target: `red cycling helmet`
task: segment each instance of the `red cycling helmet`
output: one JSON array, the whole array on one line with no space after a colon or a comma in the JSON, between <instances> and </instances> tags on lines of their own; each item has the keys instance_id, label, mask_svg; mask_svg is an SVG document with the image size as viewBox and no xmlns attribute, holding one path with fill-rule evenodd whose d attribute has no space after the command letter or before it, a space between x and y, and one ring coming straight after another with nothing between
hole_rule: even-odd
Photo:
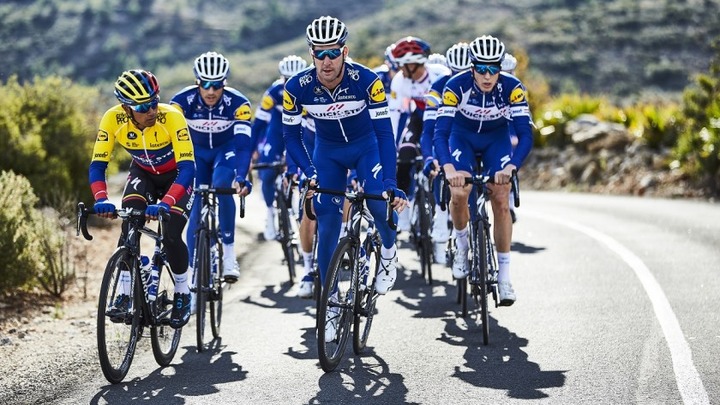
<instances>
[{"instance_id":1,"label":"red cycling helmet","mask_svg":"<svg viewBox=\"0 0 720 405\"><path fill-rule=\"evenodd\" d=\"M424 64L431 52L431 48L429 44L420 38L409 36L402 39L398 40L392 50L392 54L396 62L401 66L412 63Z\"/></svg>"}]
</instances>

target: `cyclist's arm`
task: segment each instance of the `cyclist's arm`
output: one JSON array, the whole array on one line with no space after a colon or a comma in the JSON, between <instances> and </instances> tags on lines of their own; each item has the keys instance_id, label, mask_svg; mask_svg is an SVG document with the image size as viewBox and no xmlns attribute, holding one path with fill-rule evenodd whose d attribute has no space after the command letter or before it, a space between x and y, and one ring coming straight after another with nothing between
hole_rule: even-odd
<instances>
[{"instance_id":1,"label":"cyclist's arm","mask_svg":"<svg viewBox=\"0 0 720 405\"><path fill-rule=\"evenodd\" d=\"M187 124L183 115L179 112L168 111L166 115L166 121L165 125L170 135L171 140L178 173L176 179L162 199L162 202L172 207L185 195L192 185L195 175L194 150Z\"/></svg>"},{"instance_id":2,"label":"cyclist's arm","mask_svg":"<svg viewBox=\"0 0 720 405\"><path fill-rule=\"evenodd\" d=\"M397 152L392 125L389 118L389 108L386 98L383 85L377 75L369 88L368 99L368 109L373 127L377 138L380 156L380 161L383 171L383 188L386 189L390 187L397 188L396 171Z\"/></svg>"},{"instance_id":3,"label":"cyclist's arm","mask_svg":"<svg viewBox=\"0 0 720 405\"><path fill-rule=\"evenodd\" d=\"M509 99L510 103L510 108L512 120L509 124L513 126L516 135L518 139L518 144L509 163L520 168L533 147L534 139L533 141L532 123L530 113L530 109L527 100L527 94L523 85L520 82L510 93Z\"/></svg>"},{"instance_id":4,"label":"cyclist's arm","mask_svg":"<svg viewBox=\"0 0 720 405\"><path fill-rule=\"evenodd\" d=\"M316 171L302 138L302 107L298 102L297 96L300 87L296 76L295 76L287 81L283 93L283 113L282 117L283 123L283 135L286 145L286 152L291 158L300 168L308 179L316 176Z\"/></svg>"},{"instance_id":5,"label":"cyclist's arm","mask_svg":"<svg viewBox=\"0 0 720 405\"><path fill-rule=\"evenodd\" d=\"M253 150L257 149L258 145L266 135L266 131L272 116L272 109L275 107L275 103L271 95L266 91L263 95L260 106L256 110L254 120L252 124L251 138Z\"/></svg>"},{"instance_id":6,"label":"cyclist's arm","mask_svg":"<svg viewBox=\"0 0 720 405\"><path fill-rule=\"evenodd\" d=\"M451 163L451 158L449 148L449 138L455 114L457 110L457 101L459 98L450 90L446 86L443 96L443 102L437 113L433 138L433 144L435 153L441 166Z\"/></svg>"},{"instance_id":7,"label":"cyclist's arm","mask_svg":"<svg viewBox=\"0 0 720 405\"><path fill-rule=\"evenodd\" d=\"M93 150L92 159L89 168L89 181L94 198L96 201L108 198L106 179L106 170L114 149L117 118L116 117L118 112L111 109L106 112L101 121Z\"/></svg>"},{"instance_id":8,"label":"cyclist's arm","mask_svg":"<svg viewBox=\"0 0 720 405\"><path fill-rule=\"evenodd\" d=\"M233 127L236 152L236 179L245 180L249 170L252 154L254 150L254 146L252 136L252 130L250 121L251 113L251 104L247 102L238 107L234 114L235 122Z\"/></svg>"},{"instance_id":9,"label":"cyclist's arm","mask_svg":"<svg viewBox=\"0 0 720 405\"><path fill-rule=\"evenodd\" d=\"M437 112L439 106L441 102L440 92L443 90L438 91L434 88L425 96L426 104L426 108L423 115L423 129L421 134L420 143L422 156L426 160L433 158L433 137L435 128Z\"/></svg>"}]
</instances>

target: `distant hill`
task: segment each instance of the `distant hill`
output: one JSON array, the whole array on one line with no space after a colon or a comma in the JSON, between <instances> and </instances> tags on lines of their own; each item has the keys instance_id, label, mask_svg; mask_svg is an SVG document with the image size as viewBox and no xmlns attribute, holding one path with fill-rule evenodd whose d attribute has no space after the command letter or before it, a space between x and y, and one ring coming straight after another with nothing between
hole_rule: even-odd
<instances>
[{"instance_id":1,"label":"distant hill","mask_svg":"<svg viewBox=\"0 0 720 405\"><path fill-rule=\"evenodd\" d=\"M351 54L358 60L379 59L386 45L405 35L416 35L428 40L439 53L454 43L488 33L499 36L509 48L528 55L530 70L546 78L554 92L577 91L608 94L619 98L632 97L655 91L677 93L689 84L693 73L706 72L713 54L711 43L720 37L720 0L516 0L512 2L471 0L424 1L410 0L366 0L359 2L328 0L85 0L4 0L0 6L0 81L16 73L24 80L36 75L60 74L86 84L106 84L127 68L142 66L159 74L166 97L192 81L191 62L201 52L216 50L228 56L232 64L231 84L254 98L275 79L278 59L292 52L308 58L303 36L307 23L321 15L333 15L342 19L349 25Z\"/></svg>"}]
</instances>

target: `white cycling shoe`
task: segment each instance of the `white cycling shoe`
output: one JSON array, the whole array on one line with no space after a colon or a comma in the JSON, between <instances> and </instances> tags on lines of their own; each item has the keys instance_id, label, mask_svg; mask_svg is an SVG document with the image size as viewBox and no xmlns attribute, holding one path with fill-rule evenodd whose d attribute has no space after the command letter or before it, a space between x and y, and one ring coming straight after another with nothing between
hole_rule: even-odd
<instances>
[{"instance_id":1,"label":"white cycling shoe","mask_svg":"<svg viewBox=\"0 0 720 405\"><path fill-rule=\"evenodd\" d=\"M463 279L467 277L469 273L468 253L468 249L457 249L454 256L452 269L453 277L456 279Z\"/></svg>"},{"instance_id":2,"label":"white cycling shoe","mask_svg":"<svg viewBox=\"0 0 720 405\"><path fill-rule=\"evenodd\" d=\"M297 293L297 297L302 298L313 298L314 280L313 276L306 275L301 279Z\"/></svg>"},{"instance_id":3,"label":"white cycling shoe","mask_svg":"<svg viewBox=\"0 0 720 405\"><path fill-rule=\"evenodd\" d=\"M498 282L499 306L511 306L516 300L516 296L512 284L508 281L501 281L503 282Z\"/></svg>"},{"instance_id":4,"label":"white cycling shoe","mask_svg":"<svg viewBox=\"0 0 720 405\"><path fill-rule=\"evenodd\" d=\"M381 258L381 265L375 281L375 290L378 294L383 295L393 288L397 275L396 264L398 260L396 255L392 258L389 259Z\"/></svg>"}]
</instances>

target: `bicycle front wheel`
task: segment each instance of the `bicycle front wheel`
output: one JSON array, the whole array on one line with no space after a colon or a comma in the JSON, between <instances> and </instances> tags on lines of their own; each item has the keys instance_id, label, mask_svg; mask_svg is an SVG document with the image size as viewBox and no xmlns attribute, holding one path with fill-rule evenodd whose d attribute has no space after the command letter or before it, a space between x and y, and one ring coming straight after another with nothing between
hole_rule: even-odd
<instances>
[{"instance_id":1,"label":"bicycle front wheel","mask_svg":"<svg viewBox=\"0 0 720 405\"><path fill-rule=\"evenodd\" d=\"M220 330L222 318L223 294L223 277L222 273L223 265L223 255L222 244L217 238L214 242L217 246L218 255L217 268L212 271L209 279L210 281L208 291L207 305L209 308L210 323L213 336L215 339L220 338Z\"/></svg>"},{"instance_id":2,"label":"bicycle front wheel","mask_svg":"<svg viewBox=\"0 0 720 405\"><path fill-rule=\"evenodd\" d=\"M97 313L97 335L98 351L101 368L106 379L111 383L115 384L121 382L126 375L132 362L140 333L141 298L137 295L141 288L136 278L137 259L124 247L119 247L111 257L106 267L101 285Z\"/></svg>"},{"instance_id":3,"label":"bicycle front wheel","mask_svg":"<svg viewBox=\"0 0 720 405\"><path fill-rule=\"evenodd\" d=\"M353 319L354 292L353 287L356 274L355 268L356 262L356 246L351 238L343 238L339 242L333 255L327 273L318 311L318 346L319 358L322 369L326 372L334 370L343 356L350 332L351 323Z\"/></svg>"},{"instance_id":4,"label":"bicycle front wheel","mask_svg":"<svg viewBox=\"0 0 720 405\"><path fill-rule=\"evenodd\" d=\"M478 227L478 237L477 237L479 248L473 250L477 251L474 258L478 266L479 289L480 299L480 320L482 325L483 341L484 345L489 345L489 313L488 290L488 258L490 253L488 249L489 234L488 233L489 229L484 227Z\"/></svg>"},{"instance_id":5,"label":"bicycle front wheel","mask_svg":"<svg viewBox=\"0 0 720 405\"><path fill-rule=\"evenodd\" d=\"M182 329L174 329L169 326L169 321L173 307L174 289L174 280L170 266L166 262L162 261L158 263L159 277L158 291L156 299L152 305L155 319L155 325L151 327L151 344L154 357L158 365L164 367L169 365L174 357L178 348L182 332Z\"/></svg>"},{"instance_id":6,"label":"bicycle front wheel","mask_svg":"<svg viewBox=\"0 0 720 405\"><path fill-rule=\"evenodd\" d=\"M196 238L195 257L195 265L194 269L195 273L196 305L196 328L197 350L201 353L204 349L204 342L207 311L208 289L208 283L210 272L210 258L209 245L210 241L209 236L206 230L201 230Z\"/></svg>"},{"instance_id":7,"label":"bicycle front wheel","mask_svg":"<svg viewBox=\"0 0 720 405\"><path fill-rule=\"evenodd\" d=\"M380 264L380 254L379 250L372 247L370 243L366 243L365 249L370 252L369 271L373 278L373 282L370 285L366 280L358 279L354 286L355 290L354 318L353 341L353 350L356 355L360 355L366 347L371 327L375 312L375 307L378 295L374 290L374 278L378 272Z\"/></svg>"},{"instance_id":8,"label":"bicycle front wheel","mask_svg":"<svg viewBox=\"0 0 720 405\"><path fill-rule=\"evenodd\" d=\"M295 256L295 247L293 243L293 234L289 208L281 194L276 199L278 210L278 226L280 234L278 239L282 246L284 256L287 266L289 274L289 280L290 284L294 284L294 280L296 275L295 270L296 263Z\"/></svg>"}]
</instances>

